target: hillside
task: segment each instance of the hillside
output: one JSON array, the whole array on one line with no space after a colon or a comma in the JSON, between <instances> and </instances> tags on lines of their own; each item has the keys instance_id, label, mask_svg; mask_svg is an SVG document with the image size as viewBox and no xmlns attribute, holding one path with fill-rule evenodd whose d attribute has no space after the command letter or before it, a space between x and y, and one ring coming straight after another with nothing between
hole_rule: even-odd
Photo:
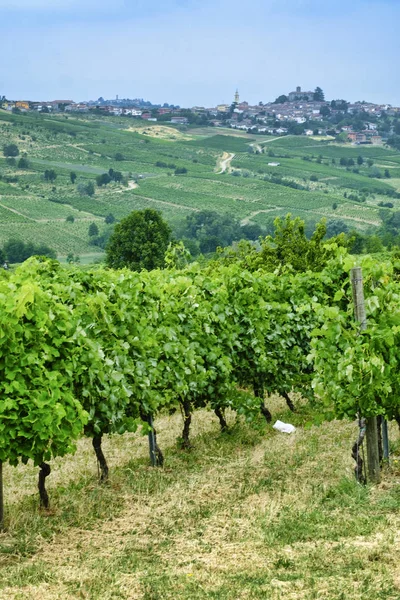
<instances>
[{"instance_id":1,"label":"hillside","mask_svg":"<svg viewBox=\"0 0 400 600\"><path fill-rule=\"evenodd\" d=\"M268 224L274 216L290 212L313 222L325 217L329 220L340 220L348 226L364 230L381 224L379 203L391 201L395 209L400 208L400 200L392 197L400 188L400 153L383 147L339 145L330 141L297 136L266 138L211 128L181 132L171 127L139 123L122 118L74 117L31 114L14 115L0 110L0 145L16 144L20 152L15 160L0 156L0 245L10 238L18 237L26 241L49 244L61 257L73 252L89 260L101 255L102 250L90 244L89 224L95 222L102 233L105 216L111 214L118 220L134 209L158 208L173 226L193 211L210 209L237 217L244 223ZM125 184L115 181L98 188L95 178L110 169L123 173ZM86 195L85 188L91 180L95 185L95 195ZM45 170L55 171L56 179L45 181ZM26 154L29 165L19 169L18 162ZM351 166L340 165L341 159L355 161ZM187 169L186 174L175 174L175 169ZM70 172L76 173L76 183L71 183ZM363 162L357 165L359 155Z\"/></svg>"}]
</instances>

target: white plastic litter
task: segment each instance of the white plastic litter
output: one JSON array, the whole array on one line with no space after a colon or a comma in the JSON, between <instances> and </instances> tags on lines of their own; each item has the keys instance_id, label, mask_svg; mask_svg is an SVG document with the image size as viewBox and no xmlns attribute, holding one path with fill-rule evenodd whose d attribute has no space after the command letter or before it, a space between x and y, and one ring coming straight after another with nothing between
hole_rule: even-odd
<instances>
[{"instance_id":1,"label":"white plastic litter","mask_svg":"<svg viewBox=\"0 0 400 600\"><path fill-rule=\"evenodd\" d=\"M273 426L273 428L281 432L286 433L292 433L296 431L296 428L291 424L285 423L281 421L277 420Z\"/></svg>"}]
</instances>

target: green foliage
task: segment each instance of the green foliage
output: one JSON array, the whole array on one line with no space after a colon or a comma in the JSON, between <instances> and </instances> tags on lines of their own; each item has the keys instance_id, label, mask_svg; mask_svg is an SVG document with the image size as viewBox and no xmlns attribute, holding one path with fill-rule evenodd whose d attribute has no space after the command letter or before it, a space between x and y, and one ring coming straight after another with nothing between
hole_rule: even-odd
<instances>
[{"instance_id":1,"label":"green foliage","mask_svg":"<svg viewBox=\"0 0 400 600\"><path fill-rule=\"evenodd\" d=\"M26 157L21 157L19 161L18 160L18 165L17 165L19 169L28 169L29 167L29 162Z\"/></svg>"},{"instance_id":2,"label":"green foliage","mask_svg":"<svg viewBox=\"0 0 400 600\"><path fill-rule=\"evenodd\" d=\"M19 150L17 145L15 144L5 144L3 147L3 153L5 157L15 157L19 155Z\"/></svg>"},{"instance_id":3,"label":"green foliage","mask_svg":"<svg viewBox=\"0 0 400 600\"><path fill-rule=\"evenodd\" d=\"M314 90L313 100L315 101L319 101L323 102L325 99L324 93L322 89L320 87L316 87L315 92Z\"/></svg>"},{"instance_id":4,"label":"green foliage","mask_svg":"<svg viewBox=\"0 0 400 600\"><path fill-rule=\"evenodd\" d=\"M167 268L181 269L187 266L190 260L191 256L190 251L187 249L182 241L178 242L170 242L165 255L165 264Z\"/></svg>"},{"instance_id":5,"label":"green foliage","mask_svg":"<svg viewBox=\"0 0 400 600\"><path fill-rule=\"evenodd\" d=\"M127 217L117 224L107 246L107 265L114 268L128 267L133 270L150 270L164 266L164 258L170 239L171 231L168 225L162 218L159 212L152 209L146 209L142 211L134 211Z\"/></svg>"},{"instance_id":6,"label":"green foliage","mask_svg":"<svg viewBox=\"0 0 400 600\"><path fill-rule=\"evenodd\" d=\"M50 258L56 258L56 253L50 248L47 245L41 244L36 245L30 242L26 243L18 239L9 239L4 245L4 252L7 258L10 263L20 263L35 255L40 256L46 256Z\"/></svg>"},{"instance_id":7,"label":"green foliage","mask_svg":"<svg viewBox=\"0 0 400 600\"><path fill-rule=\"evenodd\" d=\"M211 253L216 251L217 247L222 247L229 246L233 242L242 239L256 240L262 235L263 230L260 226L253 224L242 226L238 220L227 214L221 215L214 211L208 210L193 213L186 217L185 221L176 227L176 233L178 237L195 240L202 253Z\"/></svg>"},{"instance_id":8,"label":"green foliage","mask_svg":"<svg viewBox=\"0 0 400 600\"><path fill-rule=\"evenodd\" d=\"M1 326L3 333L0 344L1 395L3 399L0 414L0 460L15 465L20 461L27 462L30 458L37 465L53 456L61 456L75 449L74 442L81 434L87 415L72 393L70 382L71 373L78 367L80 358L79 345L82 335L77 332L77 322L68 307L54 301L52 294L41 289L31 281L26 281L24 276L17 272L8 279L0 279L0 295L2 299Z\"/></svg>"},{"instance_id":9,"label":"green foliage","mask_svg":"<svg viewBox=\"0 0 400 600\"><path fill-rule=\"evenodd\" d=\"M44 173L44 179L49 182L53 182L56 180L57 176L57 174L55 170L53 169L46 169Z\"/></svg>"},{"instance_id":10,"label":"green foliage","mask_svg":"<svg viewBox=\"0 0 400 600\"><path fill-rule=\"evenodd\" d=\"M77 189L80 195L84 196L85 195L92 197L95 193L95 189L93 181L89 181L85 184L81 183L78 184Z\"/></svg>"},{"instance_id":11,"label":"green foliage","mask_svg":"<svg viewBox=\"0 0 400 600\"><path fill-rule=\"evenodd\" d=\"M271 272L278 268L287 267L299 272L308 271L321 271L331 259L340 254L339 247L347 245L346 238L341 234L333 240L334 244L322 242L327 232L325 219L318 223L309 240L305 232L305 222L298 217L293 218L289 213L285 218L277 217L274 221L274 233L262 239L260 251L248 243L240 243L237 248L224 250L220 252L219 260L226 263L239 262L243 268L252 270L261 269Z\"/></svg>"},{"instance_id":12,"label":"green foliage","mask_svg":"<svg viewBox=\"0 0 400 600\"><path fill-rule=\"evenodd\" d=\"M109 213L105 218L105 223L108 224L113 224L115 222L115 218L113 214L111 213Z\"/></svg>"},{"instance_id":13,"label":"green foliage","mask_svg":"<svg viewBox=\"0 0 400 600\"><path fill-rule=\"evenodd\" d=\"M88 234L90 236L96 236L99 234L99 230L97 225L93 222L89 225Z\"/></svg>"},{"instance_id":14,"label":"green foliage","mask_svg":"<svg viewBox=\"0 0 400 600\"><path fill-rule=\"evenodd\" d=\"M96 182L99 187L106 185L111 182L112 179L108 173L103 173L103 174L96 177Z\"/></svg>"},{"instance_id":15,"label":"green foliage","mask_svg":"<svg viewBox=\"0 0 400 600\"><path fill-rule=\"evenodd\" d=\"M284 95L281 95L275 99L274 104L282 104L288 102L288 96Z\"/></svg>"},{"instance_id":16,"label":"green foliage","mask_svg":"<svg viewBox=\"0 0 400 600\"><path fill-rule=\"evenodd\" d=\"M400 316L399 309L399 286L391 265L378 265L370 261L365 263L364 270L365 293L366 299L367 329L360 332L360 325L354 321L354 311L349 280L345 282L341 290L337 291L333 300L347 299L343 306L321 306L316 310L321 324L313 331L312 351L309 358L314 362L315 376L313 385L327 412L333 416L354 418L358 414L367 417L381 415L391 419L399 415L399 402L398 375L400 362L399 347Z\"/></svg>"}]
</instances>

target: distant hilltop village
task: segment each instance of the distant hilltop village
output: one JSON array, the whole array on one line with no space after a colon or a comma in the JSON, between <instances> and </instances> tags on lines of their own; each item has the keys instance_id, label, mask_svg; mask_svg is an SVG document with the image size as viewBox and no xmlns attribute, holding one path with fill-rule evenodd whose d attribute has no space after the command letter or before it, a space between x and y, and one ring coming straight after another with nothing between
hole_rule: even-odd
<instances>
[{"instance_id":1,"label":"distant hilltop village","mask_svg":"<svg viewBox=\"0 0 400 600\"><path fill-rule=\"evenodd\" d=\"M3 96L0 100L0 108L7 111L22 112L34 111L44 113L89 113L132 118L155 122L163 122L178 125L192 125L222 127L228 127L254 133L277 135L295 134L312 135L343 135L348 141L358 144L369 143L380 144L393 134L393 124L387 119L391 117L397 120L400 115L400 108L385 104L376 104L363 101L350 103L342 99L326 101L323 90L319 87L312 91L303 91L299 85L294 91L278 97L272 102L253 104L241 100L237 89L230 104L219 104L214 107L195 106L190 108L183 108L165 103L162 107L140 99L121 99L107 100L100 98L96 101L88 101L77 103L71 100L59 100L36 102L25 100L8 100Z\"/></svg>"}]
</instances>

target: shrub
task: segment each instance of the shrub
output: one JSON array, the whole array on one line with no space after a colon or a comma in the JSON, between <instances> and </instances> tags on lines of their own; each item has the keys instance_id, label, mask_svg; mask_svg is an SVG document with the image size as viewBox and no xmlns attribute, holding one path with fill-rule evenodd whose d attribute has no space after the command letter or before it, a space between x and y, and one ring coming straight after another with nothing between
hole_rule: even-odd
<instances>
[{"instance_id":1,"label":"shrub","mask_svg":"<svg viewBox=\"0 0 400 600\"><path fill-rule=\"evenodd\" d=\"M27 159L28 158L22 157L18 162L18 168L22 169L26 169L29 168L29 163Z\"/></svg>"}]
</instances>

